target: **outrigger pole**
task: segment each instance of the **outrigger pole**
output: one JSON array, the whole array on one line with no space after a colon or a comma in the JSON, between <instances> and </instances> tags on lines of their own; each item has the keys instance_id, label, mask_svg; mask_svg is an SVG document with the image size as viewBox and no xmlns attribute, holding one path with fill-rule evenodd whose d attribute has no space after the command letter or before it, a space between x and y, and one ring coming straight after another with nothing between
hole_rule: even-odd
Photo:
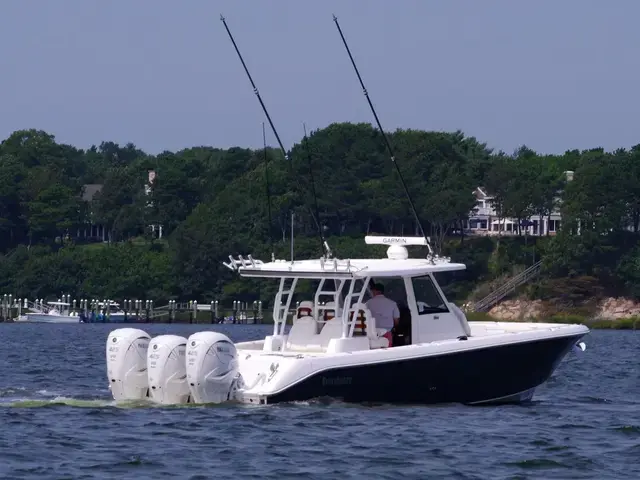
<instances>
[{"instance_id":1,"label":"outrigger pole","mask_svg":"<svg viewBox=\"0 0 640 480\"><path fill-rule=\"evenodd\" d=\"M426 235L416 209L398 165L393 150L387 137L384 131L360 74L350 50L337 19L336 15L334 13L333 18L343 43L348 54L365 96L377 123L377 125L382 135L391 159L395 167L414 215L416 222L427 245L430 254L433 255L433 251L429 239Z\"/></svg>"},{"instance_id":2,"label":"outrigger pole","mask_svg":"<svg viewBox=\"0 0 640 480\"><path fill-rule=\"evenodd\" d=\"M320 218L319 211L317 196L315 186L315 182L313 172L311 151L310 151L306 127L305 123L303 121L303 129L304 135L303 140L307 156L309 170L309 174L311 183L312 193L314 200L315 214L318 219ZM332 254L330 247L324 239L322 232L321 234L321 238L323 242L323 245L329 258L333 255ZM319 224L318 228L322 228Z\"/></svg>"},{"instance_id":3,"label":"outrigger pole","mask_svg":"<svg viewBox=\"0 0 640 480\"><path fill-rule=\"evenodd\" d=\"M251 76L229 28L223 15L219 15L222 22L240 60L252 86L255 94L265 114L285 159L285 160L289 161L291 174L293 178L293 166L274 125L264 103L254 82ZM309 208L310 213L317 226L321 242L321 247L323 255L330 256L330 252L326 246L326 243L318 220L311 209ZM298 183L292 178L294 188L297 189Z\"/></svg>"},{"instance_id":4,"label":"outrigger pole","mask_svg":"<svg viewBox=\"0 0 640 480\"><path fill-rule=\"evenodd\" d=\"M262 122L263 143L264 149L265 176L266 191L267 197L268 221L268 226L269 242L272 254L272 261L275 260L275 257L273 249L273 236L271 207L270 196L270 190L268 172L268 158L266 140L265 124Z\"/></svg>"}]
</instances>

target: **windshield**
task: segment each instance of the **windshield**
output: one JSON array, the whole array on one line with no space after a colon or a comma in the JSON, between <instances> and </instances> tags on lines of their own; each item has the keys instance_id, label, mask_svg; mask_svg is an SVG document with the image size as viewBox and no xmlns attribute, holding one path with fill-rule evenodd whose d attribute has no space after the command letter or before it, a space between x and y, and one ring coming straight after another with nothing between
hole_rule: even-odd
<instances>
[{"instance_id":1,"label":"windshield","mask_svg":"<svg viewBox=\"0 0 640 480\"><path fill-rule=\"evenodd\" d=\"M416 303L416 307L419 315L439 313L445 313L449 311L445 301L438 291L432 279L428 274L424 276L416 277L412 278L412 282Z\"/></svg>"}]
</instances>

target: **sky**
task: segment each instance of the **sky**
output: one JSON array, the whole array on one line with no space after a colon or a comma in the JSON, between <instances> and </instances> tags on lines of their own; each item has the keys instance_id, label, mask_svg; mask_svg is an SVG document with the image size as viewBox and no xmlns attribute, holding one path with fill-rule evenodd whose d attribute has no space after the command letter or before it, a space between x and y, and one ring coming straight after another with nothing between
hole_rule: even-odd
<instances>
[{"instance_id":1,"label":"sky","mask_svg":"<svg viewBox=\"0 0 640 480\"><path fill-rule=\"evenodd\" d=\"M303 137L303 124L314 130L336 122L375 122L331 16L336 14L383 126L388 132L400 128L462 132L508 154L523 144L544 154L599 147L609 150L640 144L640 132L637 128L640 32L640 2L636 0L483 0L186 0L64 0L48 1L2 0L0 4L0 140L20 129L37 128L55 135L57 141L85 148L103 141L130 142L150 153L202 145L261 148L264 114L219 17L223 14L287 150ZM268 130L267 143L276 147L274 135Z\"/></svg>"}]
</instances>

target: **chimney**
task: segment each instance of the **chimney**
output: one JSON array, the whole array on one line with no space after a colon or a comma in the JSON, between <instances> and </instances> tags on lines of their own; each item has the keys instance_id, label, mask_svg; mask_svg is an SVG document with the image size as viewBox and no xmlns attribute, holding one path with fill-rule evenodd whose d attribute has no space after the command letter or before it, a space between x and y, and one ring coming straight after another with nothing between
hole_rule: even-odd
<instances>
[{"instance_id":1,"label":"chimney","mask_svg":"<svg viewBox=\"0 0 640 480\"><path fill-rule=\"evenodd\" d=\"M569 182L573 180L574 178L574 171L566 171L564 172L566 179L566 181Z\"/></svg>"}]
</instances>

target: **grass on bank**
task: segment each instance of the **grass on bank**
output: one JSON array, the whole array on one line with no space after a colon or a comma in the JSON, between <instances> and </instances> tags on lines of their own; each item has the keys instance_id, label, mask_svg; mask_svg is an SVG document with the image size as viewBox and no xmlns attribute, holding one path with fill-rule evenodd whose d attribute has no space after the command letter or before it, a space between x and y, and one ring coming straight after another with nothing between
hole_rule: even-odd
<instances>
[{"instance_id":1,"label":"grass on bank","mask_svg":"<svg viewBox=\"0 0 640 480\"><path fill-rule=\"evenodd\" d=\"M527 321L543 323L574 324L582 324L587 326L592 329L604 329L627 330L633 330L640 329L640 317L634 317L608 320L591 318L580 315L568 313L563 313L544 318L526 320ZM493 317L484 312L468 312L466 314L468 321L504 321L521 322L525 320L500 320Z\"/></svg>"}]
</instances>

